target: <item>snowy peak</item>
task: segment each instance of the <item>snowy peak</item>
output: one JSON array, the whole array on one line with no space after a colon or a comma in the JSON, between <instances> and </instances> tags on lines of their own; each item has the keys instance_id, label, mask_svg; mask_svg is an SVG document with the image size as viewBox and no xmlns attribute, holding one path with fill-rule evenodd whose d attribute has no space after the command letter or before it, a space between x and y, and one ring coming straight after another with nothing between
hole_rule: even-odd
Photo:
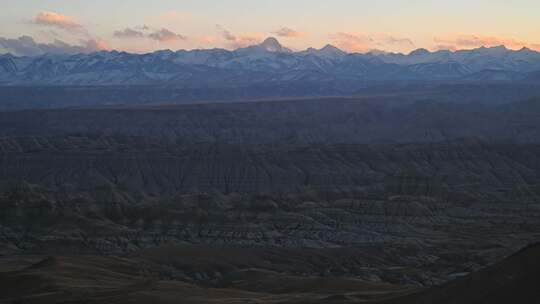
<instances>
[{"instance_id":1,"label":"snowy peak","mask_svg":"<svg viewBox=\"0 0 540 304\"><path fill-rule=\"evenodd\" d=\"M104 84L138 84L161 83L181 84L203 83L207 81L228 83L233 78L237 83L246 84L256 81L326 81L330 79L393 81L402 79L419 81L473 79L487 80L492 79L525 79L529 73L536 73L540 71L540 53L530 49L510 50L503 47L482 48L460 51L430 51L423 49L416 50L407 55L399 53L387 53L375 51L365 54L349 54L332 45L327 45L319 49L312 48L299 52L294 52L283 46L274 38L268 38L261 43L234 51L219 49L184 50L176 51L165 50L141 55L115 51L70 55L48 54L37 57L17 57L10 55L0 55L0 84L74 84L81 85Z\"/></svg>"},{"instance_id":2,"label":"snowy peak","mask_svg":"<svg viewBox=\"0 0 540 304\"><path fill-rule=\"evenodd\" d=\"M479 48L468 51L457 51L456 54L465 54L473 56L492 57L500 57L508 55L510 53L515 52L513 51L508 49L503 45L499 45L501 46L489 47L485 47L483 46Z\"/></svg>"},{"instance_id":3,"label":"snowy peak","mask_svg":"<svg viewBox=\"0 0 540 304\"><path fill-rule=\"evenodd\" d=\"M310 48L300 53L304 55L308 54L328 59L339 59L346 55L347 55L347 53L336 47L332 45L328 44L327 45L320 49Z\"/></svg>"},{"instance_id":4,"label":"snowy peak","mask_svg":"<svg viewBox=\"0 0 540 304\"><path fill-rule=\"evenodd\" d=\"M326 46L319 50L319 55L325 56L328 57L340 57L346 55L346 53L340 49L332 45L328 44Z\"/></svg>"},{"instance_id":5,"label":"snowy peak","mask_svg":"<svg viewBox=\"0 0 540 304\"><path fill-rule=\"evenodd\" d=\"M536 52L530 49L531 48L524 47L522 48L516 52L525 53L534 53Z\"/></svg>"},{"instance_id":6,"label":"snowy peak","mask_svg":"<svg viewBox=\"0 0 540 304\"><path fill-rule=\"evenodd\" d=\"M284 50L284 48L277 39L273 37L269 37L260 44L260 47L269 52L283 52Z\"/></svg>"},{"instance_id":7,"label":"snowy peak","mask_svg":"<svg viewBox=\"0 0 540 304\"><path fill-rule=\"evenodd\" d=\"M413 51L408 55L411 56L420 56L429 55L430 53L430 51L424 48L420 48Z\"/></svg>"},{"instance_id":8,"label":"snowy peak","mask_svg":"<svg viewBox=\"0 0 540 304\"><path fill-rule=\"evenodd\" d=\"M266 39L260 44L251 46L244 48L243 48L236 50L242 52L247 51L259 51L273 53L291 53L293 52L289 49L281 45L281 44L277 39L273 37L270 37Z\"/></svg>"},{"instance_id":9,"label":"snowy peak","mask_svg":"<svg viewBox=\"0 0 540 304\"><path fill-rule=\"evenodd\" d=\"M0 58L11 59L13 59L18 58L10 53L6 53L4 54L0 54Z\"/></svg>"}]
</instances>

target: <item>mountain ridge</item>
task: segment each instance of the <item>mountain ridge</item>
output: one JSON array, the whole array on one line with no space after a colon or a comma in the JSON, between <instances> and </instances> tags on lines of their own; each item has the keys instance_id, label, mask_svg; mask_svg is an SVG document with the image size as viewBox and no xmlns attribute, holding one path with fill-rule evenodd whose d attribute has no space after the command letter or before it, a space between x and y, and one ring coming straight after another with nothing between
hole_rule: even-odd
<instances>
[{"instance_id":1,"label":"mountain ridge","mask_svg":"<svg viewBox=\"0 0 540 304\"><path fill-rule=\"evenodd\" d=\"M491 80L536 81L530 74L540 71L540 53L529 49L511 50L503 46L455 51L444 50L432 52L425 49L418 49L406 55L397 53L372 52L364 54L358 53L348 53L332 45L327 45L320 49L311 48L301 51L294 51L285 47L276 38L268 38L262 43L230 51L225 49L163 50L145 54L134 54L116 51L101 51L96 53L67 55L47 54L35 57L18 57L11 54L0 55L0 85L111 85L126 84L133 85L168 84L237 85L249 85L259 83L301 81L344 81L349 80L363 82L375 81L382 82L407 81L460 80ZM497 73L483 73L486 71L497 71Z\"/></svg>"}]
</instances>

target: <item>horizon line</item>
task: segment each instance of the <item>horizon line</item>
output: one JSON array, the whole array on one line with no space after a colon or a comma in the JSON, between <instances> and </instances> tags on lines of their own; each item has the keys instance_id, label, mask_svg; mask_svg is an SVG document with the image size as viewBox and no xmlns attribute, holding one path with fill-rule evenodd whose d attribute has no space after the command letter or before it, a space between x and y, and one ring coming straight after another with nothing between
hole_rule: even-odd
<instances>
[{"instance_id":1,"label":"horizon line","mask_svg":"<svg viewBox=\"0 0 540 304\"><path fill-rule=\"evenodd\" d=\"M492 46L486 45L471 48L453 49L448 48L430 49L422 47L417 48L407 53L402 52L388 51L381 49L372 49L365 52L358 51L354 52L347 51L332 44L328 43L324 46L320 48L310 47L303 49L293 49L283 45L276 37L270 36L263 40L263 41L242 47L231 49L220 47L198 48L180 48L176 49L166 48L148 52L134 52L126 50L116 49L106 49L87 52L81 52L65 53L45 52L42 54L32 56L24 55L20 56L10 52L0 53L0 56L10 55L17 58L45 56L50 55L67 55L96 54L104 52L107 53L123 53L135 55L147 55L156 53L169 51L174 53L182 51L188 51L222 50L229 52L235 52L239 50L247 49L263 45L265 43L270 40L273 40L277 42L281 48L286 49L281 53L291 53L296 54L313 50L319 51L329 47L331 47L346 54L352 55L356 54L367 55L371 54L376 56L380 54L410 56L414 53L420 51L427 52L431 54L441 52L447 52L454 53L484 49L498 49L502 48L508 51L516 52L523 51L529 51L537 53L540 53L540 51L535 50L525 46L518 48L512 48L504 44L496 45ZM267 52L280 53L277 51L269 51Z\"/></svg>"}]
</instances>

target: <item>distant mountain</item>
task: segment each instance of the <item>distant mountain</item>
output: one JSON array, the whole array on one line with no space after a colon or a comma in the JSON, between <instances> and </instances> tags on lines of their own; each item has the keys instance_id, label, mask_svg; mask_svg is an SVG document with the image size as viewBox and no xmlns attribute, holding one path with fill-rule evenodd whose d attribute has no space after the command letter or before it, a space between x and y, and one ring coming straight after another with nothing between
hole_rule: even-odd
<instances>
[{"instance_id":1,"label":"distant mountain","mask_svg":"<svg viewBox=\"0 0 540 304\"><path fill-rule=\"evenodd\" d=\"M299 53L299 54L308 56L310 55L318 57L330 59L339 60L346 56L348 54L333 45L327 44L329 45L327 45L321 49L310 48L306 50Z\"/></svg>"},{"instance_id":2,"label":"distant mountain","mask_svg":"<svg viewBox=\"0 0 540 304\"><path fill-rule=\"evenodd\" d=\"M236 51L239 53L247 53L251 52L260 53L264 53L268 52L273 53L289 53L293 52L290 49L283 47L280 43L276 38L271 37L264 40L261 44L250 46L245 48L241 48Z\"/></svg>"},{"instance_id":3,"label":"distant mountain","mask_svg":"<svg viewBox=\"0 0 540 304\"><path fill-rule=\"evenodd\" d=\"M536 81L540 68L540 53L526 48L516 51L507 49L503 46L459 51L441 51L431 52L425 49L418 49L407 55L374 51L366 54L347 53L331 45L318 49L310 48L303 51L295 52L281 45L277 39L269 38L260 44L238 49L233 51L222 49L180 50L175 52L168 50L139 55L116 51L71 55L46 55L35 57L18 57L8 54L0 56L0 85L139 85L158 84L199 86L209 86L248 85L273 82L307 81L315 83L333 81L350 81L359 83L376 82L450 80L508 80L512 81L521 80Z\"/></svg>"}]
</instances>

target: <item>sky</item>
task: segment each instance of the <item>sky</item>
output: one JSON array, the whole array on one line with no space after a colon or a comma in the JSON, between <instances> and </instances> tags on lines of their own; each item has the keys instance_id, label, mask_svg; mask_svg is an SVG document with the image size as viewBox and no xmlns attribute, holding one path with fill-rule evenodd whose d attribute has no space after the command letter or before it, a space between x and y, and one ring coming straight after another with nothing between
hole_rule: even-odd
<instances>
[{"instance_id":1,"label":"sky","mask_svg":"<svg viewBox=\"0 0 540 304\"><path fill-rule=\"evenodd\" d=\"M355 0L211 0L85 0L0 0L0 52L9 52L21 55L30 55L41 52L80 52L102 50L117 50L140 53L164 49L226 48L233 49L258 43L271 35L293 50L301 50L310 47L320 48L329 43L350 52L367 52L373 50L407 53L415 49L424 48L431 50L446 49L456 50L503 45L512 49L528 48L540 50L540 0L455 0L451 1L421 0L379 0L375 1Z\"/></svg>"}]
</instances>

